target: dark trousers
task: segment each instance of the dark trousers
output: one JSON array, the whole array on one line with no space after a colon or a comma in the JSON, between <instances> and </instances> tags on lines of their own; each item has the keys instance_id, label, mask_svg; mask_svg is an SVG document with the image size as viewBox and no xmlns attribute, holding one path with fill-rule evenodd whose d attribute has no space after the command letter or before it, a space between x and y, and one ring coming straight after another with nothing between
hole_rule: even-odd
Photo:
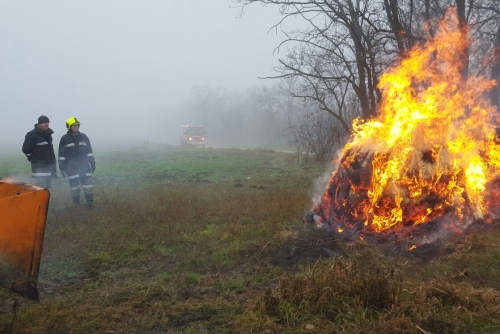
<instances>
[{"instance_id":1,"label":"dark trousers","mask_svg":"<svg viewBox=\"0 0 500 334\"><path fill-rule=\"evenodd\" d=\"M50 187L52 176L33 176L34 178L34 182L33 182L36 186L47 189L50 189Z\"/></svg>"},{"instance_id":2,"label":"dark trousers","mask_svg":"<svg viewBox=\"0 0 500 334\"><path fill-rule=\"evenodd\" d=\"M34 178L34 184L39 187L49 189L52 177L57 177L55 172L56 168L56 165L43 162L31 162L32 177Z\"/></svg>"},{"instance_id":3,"label":"dark trousers","mask_svg":"<svg viewBox=\"0 0 500 334\"><path fill-rule=\"evenodd\" d=\"M69 183L70 187L70 191L73 201L74 205L80 205L80 184L82 185L84 192L86 202L88 206L93 206L93 193L92 174L86 165L82 168L74 169L72 174L67 176Z\"/></svg>"}]
</instances>

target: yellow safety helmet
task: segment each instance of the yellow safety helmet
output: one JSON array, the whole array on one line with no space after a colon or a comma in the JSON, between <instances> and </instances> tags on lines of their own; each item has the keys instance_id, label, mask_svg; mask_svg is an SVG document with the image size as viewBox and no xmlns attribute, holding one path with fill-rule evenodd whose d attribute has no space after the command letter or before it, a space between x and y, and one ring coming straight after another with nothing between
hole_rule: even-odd
<instances>
[{"instance_id":1,"label":"yellow safety helmet","mask_svg":"<svg viewBox=\"0 0 500 334\"><path fill-rule=\"evenodd\" d=\"M66 126L68 131L70 130L72 125L80 125L80 121L75 117L72 117L68 118L66 122Z\"/></svg>"}]
</instances>

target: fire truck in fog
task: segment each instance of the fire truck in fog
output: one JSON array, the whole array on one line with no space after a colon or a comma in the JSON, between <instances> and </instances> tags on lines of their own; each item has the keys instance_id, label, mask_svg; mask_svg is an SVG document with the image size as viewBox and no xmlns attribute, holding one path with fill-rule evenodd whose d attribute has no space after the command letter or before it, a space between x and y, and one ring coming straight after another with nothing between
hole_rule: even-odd
<instances>
[{"instance_id":1,"label":"fire truck in fog","mask_svg":"<svg viewBox=\"0 0 500 334\"><path fill-rule=\"evenodd\" d=\"M195 125L189 124L181 126L181 132L180 143L181 147L187 147L191 146L198 147L205 147L206 143L206 134L204 129L202 125Z\"/></svg>"}]
</instances>

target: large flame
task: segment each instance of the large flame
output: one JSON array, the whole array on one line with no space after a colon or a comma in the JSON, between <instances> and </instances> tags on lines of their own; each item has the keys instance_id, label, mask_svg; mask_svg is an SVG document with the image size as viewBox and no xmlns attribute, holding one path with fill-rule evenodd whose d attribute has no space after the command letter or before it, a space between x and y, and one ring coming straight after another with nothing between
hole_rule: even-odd
<instances>
[{"instance_id":1,"label":"large flame","mask_svg":"<svg viewBox=\"0 0 500 334\"><path fill-rule=\"evenodd\" d=\"M470 75L466 80L462 79L460 71L463 65L467 41L459 30L456 15L452 12L441 22L439 32L423 46L413 49L402 63L381 76L380 87L383 93L379 117L366 122L355 120L352 140L346 145L340 156L340 164L325 192L321 208L328 219L332 219L332 212L336 212L333 220L340 219L337 212L342 211L348 214L347 218L362 221L364 229L379 232L400 226L424 224L451 211L458 221L481 218L486 212L484 196L487 183L499 176L500 158L500 146L495 143L497 139L493 123L496 110L484 95L496 84L484 78ZM360 170L359 175L348 170Z\"/></svg>"}]
</instances>

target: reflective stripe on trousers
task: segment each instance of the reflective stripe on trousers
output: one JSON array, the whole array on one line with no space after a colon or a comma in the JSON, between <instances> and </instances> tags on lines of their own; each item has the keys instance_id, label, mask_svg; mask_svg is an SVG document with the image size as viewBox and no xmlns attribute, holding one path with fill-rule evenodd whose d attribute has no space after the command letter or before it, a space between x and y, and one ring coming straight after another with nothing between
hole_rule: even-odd
<instances>
[{"instance_id":1,"label":"reflective stripe on trousers","mask_svg":"<svg viewBox=\"0 0 500 334\"><path fill-rule=\"evenodd\" d=\"M49 172L35 172L31 174L33 175L32 176L36 178L37 177L50 177L51 175L51 173Z\"/></svg>"}]
</instances>

